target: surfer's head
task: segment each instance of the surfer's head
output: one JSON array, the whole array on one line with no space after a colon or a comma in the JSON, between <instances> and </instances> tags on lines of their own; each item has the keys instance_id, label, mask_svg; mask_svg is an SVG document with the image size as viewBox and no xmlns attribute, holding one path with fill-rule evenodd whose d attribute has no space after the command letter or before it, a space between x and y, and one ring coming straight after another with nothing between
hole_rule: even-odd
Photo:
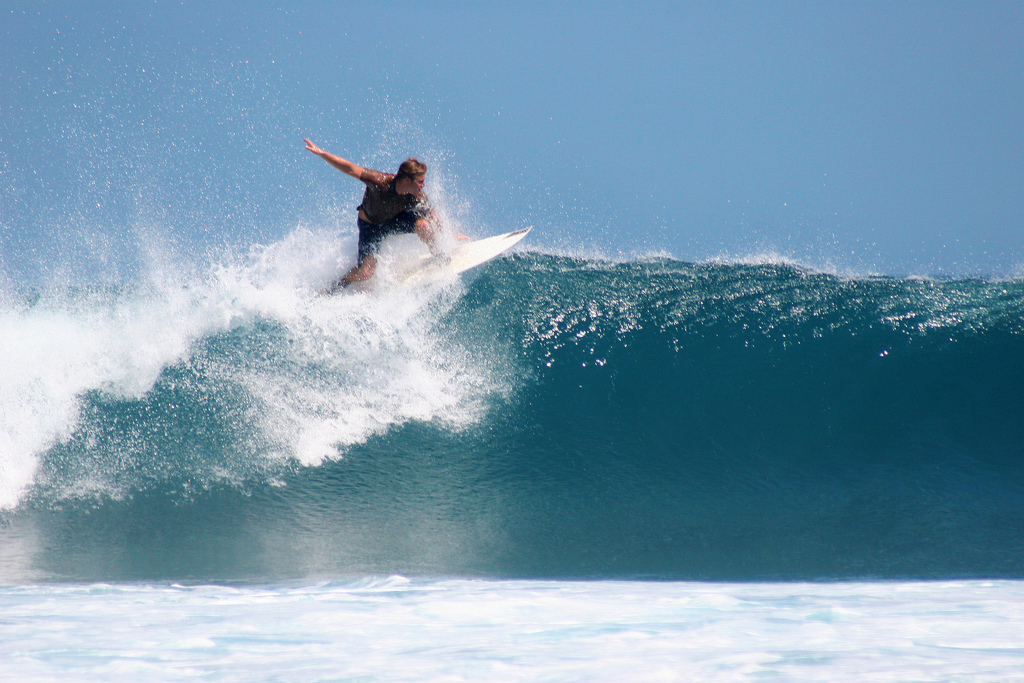
<instances>
[{"instance_id":1,"label":"surfer's head","mask_svg":"<svg viewBox=\"0 0 1024 683\"><path fill-rule=\"evenodd\" d=\"M400 166L396 178L396 189L399 194L410 194L419 195L425 186L425 178L427 166L414 157L406 159Z\"/></svg>"},{"instance_id":2,"label":"surfer's head","mask_svg":"<svg viewBox=\"0 0 1024 683\"><path fill-rule=\"evenodd\" d=\"M425 175L427 171L427 166L414 157L411 157L404 161L399 167L397 175L397 178L412 177L419 175Z\"/></svg>"}]
</instances>

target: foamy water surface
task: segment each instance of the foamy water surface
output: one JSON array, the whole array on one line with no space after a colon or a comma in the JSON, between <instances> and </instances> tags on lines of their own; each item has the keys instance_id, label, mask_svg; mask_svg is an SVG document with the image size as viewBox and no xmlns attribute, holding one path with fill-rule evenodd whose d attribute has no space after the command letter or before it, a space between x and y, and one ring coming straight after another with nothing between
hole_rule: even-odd
<instances>
[{"instance_id":1,"label":"foamy water surface","mask_svg":"<svg viewBox=\"0 0 1024 683\"><path fill-rule=\"evenodd\" d=\"M0 589L0 653L5 679L21 681L165 681L188 680L259 681L689 681L802 680L825 681L1019 681L1024 664L1024 585L1018 582L857 583L822 584L733 584L633 582L419 581L394 578L304 586L230 588L217 586L75 585Z\"/></svg>"}]
</instances>

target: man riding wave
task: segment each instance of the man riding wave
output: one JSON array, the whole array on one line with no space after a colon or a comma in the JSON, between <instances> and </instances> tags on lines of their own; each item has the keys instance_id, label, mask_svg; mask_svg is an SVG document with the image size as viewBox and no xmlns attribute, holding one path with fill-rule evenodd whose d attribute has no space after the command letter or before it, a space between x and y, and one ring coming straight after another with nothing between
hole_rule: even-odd
<instances>
[{"instance_id":1,"label":"man riding wave","mask_svg":"<svg viewBox=\"0 0 1024 683\"><path fill-rule=\"evenodd\" d=\"M325 151L306 138L306 149L322 158L337 169L363 182L366 186L362 202L357 209L357 222L359 234L357 265L330 288L331 292L350 284L367 280L373 276L377 263L376 255L382 241L389 235L415 233L433 252L438 222L424 190L427 166L415 158L409 158L400 165L396 175L362 167L343 158ZM464 240L469 238L460 234L458 238Z\"/></svg>"}]
</instances>

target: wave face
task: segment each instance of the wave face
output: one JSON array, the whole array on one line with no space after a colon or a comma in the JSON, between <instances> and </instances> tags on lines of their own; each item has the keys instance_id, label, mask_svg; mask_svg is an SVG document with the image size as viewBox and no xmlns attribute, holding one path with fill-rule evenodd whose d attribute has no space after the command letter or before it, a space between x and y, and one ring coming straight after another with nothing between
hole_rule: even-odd
<instances>
[{"instance_id":1,"label":"wave face","mask_svg":"<svg viewBox=\"0 0 1024 683\"><path fill-rule=\"evenodd\" d=\"M432 289L323 298L282 269L234 271L171 287L42 293L6 306L4 341L15 361L4 372L0 575L9 580L267 580L383 574L574 578L771 579L1024 577L1024 283L843 278L779 264L689 264L666 259L619 263L519 253Z\"/></svg>"}]
</instances>

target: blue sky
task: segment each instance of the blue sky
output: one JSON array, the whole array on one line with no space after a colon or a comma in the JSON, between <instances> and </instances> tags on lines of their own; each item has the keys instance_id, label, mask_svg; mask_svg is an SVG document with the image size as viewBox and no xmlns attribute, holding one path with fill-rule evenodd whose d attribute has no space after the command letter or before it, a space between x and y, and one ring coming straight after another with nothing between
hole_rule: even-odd
<instances>
[{"instance_id":1,"label":"blue sky","mask_svg":"<svg viewBox=\"0 0 1024 683\"><path fill-rule=\"evenodd\" d=\"M535 244L583 253L639 255L663 252L688 261L772 252L811 264L896 274L1021 274L1024 258L1024 3L773 3L161 2L0 2L0 252L9 275L29 278L32 262L83 261L102 268L144 226L155 226L179 246L272 242L302 223L354 230L350 217L361 188L301 149L303 136L364 165L390 170L409 154L427 160L450 201L478 235L535 225Z\"/></svg>"}]
</instances>

